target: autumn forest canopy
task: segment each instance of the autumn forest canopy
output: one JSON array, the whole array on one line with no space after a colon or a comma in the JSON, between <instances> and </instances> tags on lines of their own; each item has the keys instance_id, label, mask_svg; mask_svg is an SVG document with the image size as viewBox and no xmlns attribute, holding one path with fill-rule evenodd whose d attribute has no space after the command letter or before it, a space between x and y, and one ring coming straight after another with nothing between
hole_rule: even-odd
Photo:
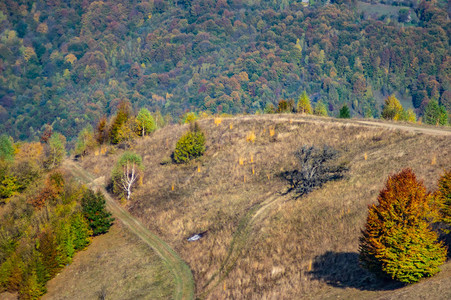
<instances>
[{"instance_id":1,"label":"autumn forest canopy","mask_svg":"<svg viewBox=\"0 0 451 300\"><path fill-rule=\"evenodd\" d=\"M343 0L302 2L293 0L206 0L178 1L150 0L60 1L3 0L0 4L0 130L17 139L37 139L48 124L71 140L88 124L95 125L104 115L113 116L119 103L129 100L135 112L142 107L178 118L187 111L207 111L211 113L255 113L284 100L297 99L305 89L313 103L322 100L331 116L337 116L344 103L350 107L352 115L380 117L386 96L396 94L404 106L414 109L417 116L422 116L429 102L437 102L451 112L451 52L450 47L451 25L446 1L372 1L379 7L375 14L368 3Z\"/></svg>"}]
</instances>

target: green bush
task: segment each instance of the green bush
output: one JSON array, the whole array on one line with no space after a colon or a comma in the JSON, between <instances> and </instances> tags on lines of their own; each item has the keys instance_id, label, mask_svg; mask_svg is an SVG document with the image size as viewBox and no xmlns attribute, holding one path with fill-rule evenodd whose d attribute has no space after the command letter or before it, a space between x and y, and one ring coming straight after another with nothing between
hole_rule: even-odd
<instances>
[{"instance_id":1,"label":"green bush","mask_svg":"<svg viewBox=\"0 0 451 300\"><path fill-rule=\"evenodd\" d=\"M192 159L202 156L205 151L205 137L203 133L199 129L196 124L193 129L188 132L179 139L176 145L173 155L173 159L175 163L185 163Z\"/></svg>"}]
</instances>

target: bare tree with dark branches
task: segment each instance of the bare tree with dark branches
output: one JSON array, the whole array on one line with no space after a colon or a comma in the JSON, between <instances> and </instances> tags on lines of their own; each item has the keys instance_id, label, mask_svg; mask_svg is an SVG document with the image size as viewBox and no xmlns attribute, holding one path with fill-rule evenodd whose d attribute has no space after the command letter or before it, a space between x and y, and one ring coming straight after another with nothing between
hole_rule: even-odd
<instances>
[{"instance_id":1,"label":"bare tree with dark branches","mask_svg":"<svg viewBox=\"0 0 451 300\"><path fill-rule=\"evenodd\" d=\"M324 146L323 148L317 148L313 146L308 146L304 145L301 149L295 152L295 155L298 159L300 163L300 169L284 172L279 174L290 183L290 187L286 193L288 193L294 190L295 192L295 198L298 198L309 193L316 188L318 188L328 181L341 179L348 170L347 163L336 164L339 157L339 152L336 150L328 146Z\"/></svg>"}]
</instances>

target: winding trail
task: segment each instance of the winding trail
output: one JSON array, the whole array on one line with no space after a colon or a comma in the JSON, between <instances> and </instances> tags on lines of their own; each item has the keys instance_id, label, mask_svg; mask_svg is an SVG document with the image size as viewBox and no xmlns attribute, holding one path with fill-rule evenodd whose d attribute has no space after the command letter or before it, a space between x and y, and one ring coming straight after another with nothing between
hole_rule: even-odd
<instances>
[{"instance_id":1,"label":"winding trail","mask_svg":"<svg viewBox=\"0 0 451 300\"><path fill-rule=\"evenodd\" d=\"M240 256L252 245L251 240L251 234L256 221L260 221L266 216L269 211L269 208L276 204L287 200L287 198L279 194L268 194L266 200L251 207L244 217L241 219L237 229L234 234L226 257L218 270L214 273L203 287L204 291L200 294L200 298L205 298L210 292L214 288L226 278L235 265Z\"/></svg>"},{"instance_id":2,"label":"winding trail","mask_svg":"<svg viewBox=\"0 0 451 300\"><path fill-rule=\"evenodd\" d=\"M174 299L194 299L194 282L192 273L187 264L163 241L157 236L145 228L137 219L132 216L113 199L108 193L103 186L95 183L95 178L89 173L83 169L73 161L67 160L63 164L73 175L92 187L101 191L105 196L108 208L116 218L120 219L129 229L153 249L162 259L173 274L176 282L176 288L174 294ZM265 201L251 207L241 220L234 234L226 257L218 270L214 273L203 287L203 291L199 296L201 299L207 297L211 290L223 281L234 267L240 256L251 246L252 232L257 221L261 221L269 212L273 205L287 200L287 198L278 194L268 194ZM444 128L440 128L423 127L415 125L386 123L366 120L338 120L330 118L319 118L307 116L291 115L266 115L262 116L246 116L236 117L236 119L245 120L269 120L277 122L287 122L302 123L306 122L315 123L328 123L333 120L339 124L355 126L376 127L387 129L421 133L430 135L451 136L451 130Z\"/></svg>"},{"instance_id":3,"label":"winding trail","mask_svg":"<svg viewBox=\"0 0 451 300\"><path fill-rule=\"evenodd\" d=\"M442 126L440 127L433 127L429 125L424 126L419 124L410 124L401 122L397 123L380 120L358 119L340 119L329 117L321 117L309 115L295 114L267 114L263 115L248 115L238 116L233 119L240 120L247 120L245 121L253 120L257 121L261 120L278 122L301 123L331 124L370 127L379 127L383 129L398 130L409 132L419 133L438 136L451 136L451 128Z\"/></svg>"},{"instance_id":4,"label":"winding trail","mask_svg":"<svg viewBox=\"0 0 451 300\"><path fill-rule=\"evenodd\" d=\"M92 188L101 191L105 197L107 207L112 214L118 219L133 233L153 249L157 255L159 255L168 268L173 274L175 282L175 290L173 295L173 299L194 299L194 282L192 272L188 266L177 254L173 249L156 235L147 229L134 217L114 200L105 189L103 185L97 184L94 177L74 162L70 160L65 160L63 166L72 173L74 177L78 179Z\"/></svg>"},{"instance_id":5,"label":"winding trail","mask_svg":"<svg viewBox=\"0 0 451 300\"><path fill-rule=\"evenodd\" d=\"M200 298L206 298L210 292L226 278L235 265L240 256L246 251L251 244L251 234L255 224L263 219L269 212L273 205L288 200L279 194L268 195L266 200L250 208L249 210L240 221L237 229L234 234L226 256L219 269L214 273L203 287L203 291L200 295ZM242 120L270 120L276 122L302 123L306 122L315 123L329 123L332 119L338 122L334 124L341 124L354 126L375 127L379 127L385 129L396 130L441 136L451 136L451 130L442 127L434 128L415 125L411 125L403 123L397 124L365 120L356 120L348 119L338 120L330 118L321 118L298 115L263 115L257 116L243 116L235 118Z\"/></svg>"}]
</instances>

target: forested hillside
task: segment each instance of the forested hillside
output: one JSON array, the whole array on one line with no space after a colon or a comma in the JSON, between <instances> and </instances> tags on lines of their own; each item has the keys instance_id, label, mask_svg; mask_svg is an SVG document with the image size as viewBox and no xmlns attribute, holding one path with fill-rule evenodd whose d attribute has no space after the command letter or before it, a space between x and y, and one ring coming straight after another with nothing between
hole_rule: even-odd
<instances>
[{"instance_id":1,"label":"forested hillside","mask_svg":"<svg viewBox=\"0 0 451 300\"><path fill-rule=\"evenodd\" d=\"M445 1L394 2L396 9L386 14L380 7L376 15L367 12L363 3L344 1L313 1L307 3L291 0L208 0L178 1L150 0L60 1L3 0L0 4L0 131L5 131L16 139L31 139L41 135L45 124L52 124L54 129L71 139L88 123L95 124L104 114L112 115L121 101L128 99L135 109L143 107L177 117L189 110L217 113L252 113L285 99L297 99L304 89L314 102L322 100L334 116L345 102L351 107L353 114L379 116L383 97L395 92L417 110L419 117L430 100L437 100L451 112L451 53L449 41L451 27Z\"/></svg>"},{"instance_id":2,"label":"forested hillside","mask_svg":"<svg viewBox=\"0 0 451 300\"><path fill-rule=\"evenodd\" d=\"M4 292L17 293L19 299L37 299L46 292L46 283L71 262L76 252L84 249L91 243L92 237L108 232L113 220L110 213L105 210L105 200L102 195L82 186L69 174L58 167L65 154L64 143L56 141L62 136L56 133L46 143L14 143L5 135L0 135L0 298L4 299Z\"/></svg>"}]
</instances>

